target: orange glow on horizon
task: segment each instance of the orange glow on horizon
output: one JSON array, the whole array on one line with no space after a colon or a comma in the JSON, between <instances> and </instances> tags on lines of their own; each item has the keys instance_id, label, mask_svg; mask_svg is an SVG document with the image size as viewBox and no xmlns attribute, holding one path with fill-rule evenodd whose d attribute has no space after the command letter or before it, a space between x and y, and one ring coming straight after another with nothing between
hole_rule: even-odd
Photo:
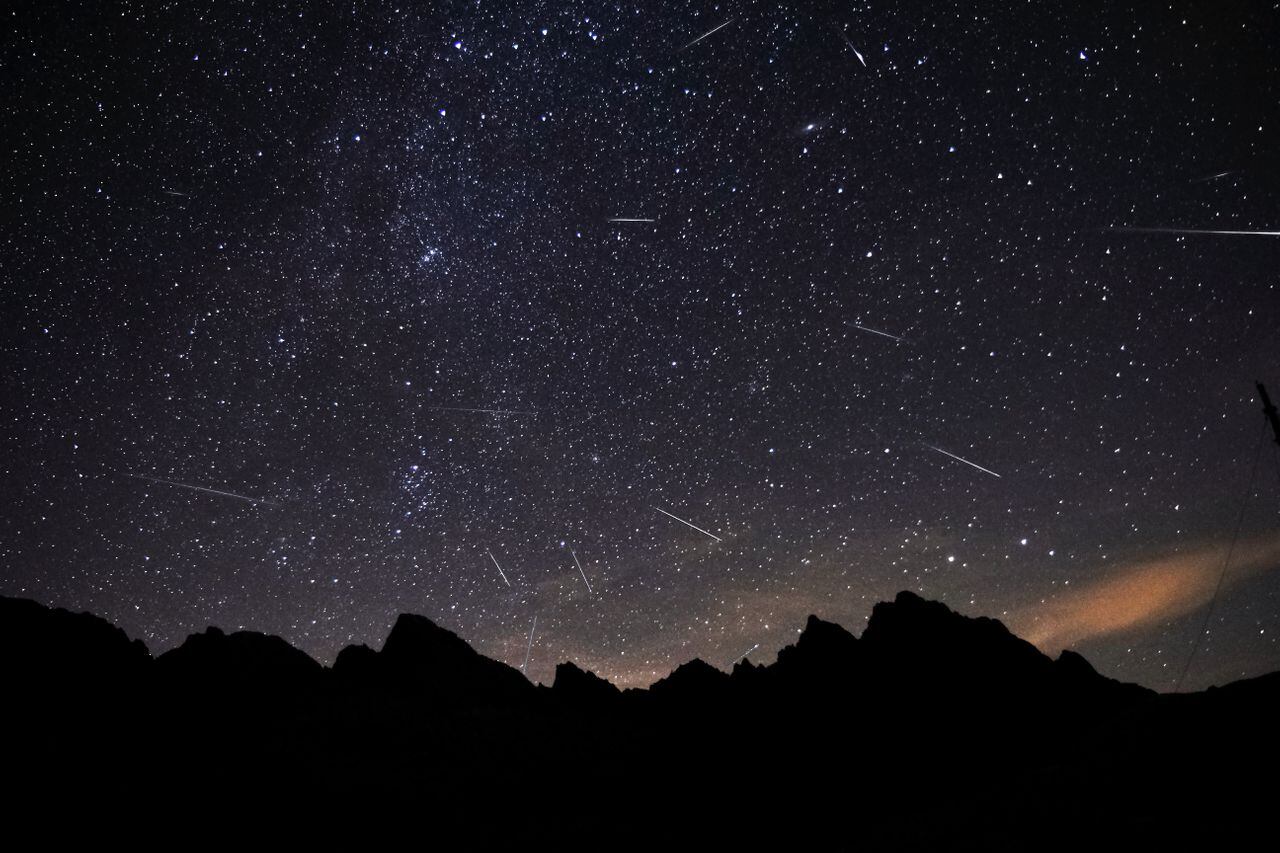
<instances>
[{"instance_id":1,"label":"orange glow on horizon","mask_svg":"<svg viewBox=\"0 0 1280 853\"><path fill-rule=\"evenodd\" d=\"M1072 588L1043 603L1023 609L1009 618L1010 629L1047 652L1060 651L1091 639L1147 626L1159 620L1180 617L1208 603L1226 558L1226 546L1214 545L1151 560L1133 562L1113 570L1111 576L1081 588ZM1273 539L1237 544L1224 585L1224 592L1238 581L1275 567L1280 559L1280 543Z\"/></svg>"}]
</instances>

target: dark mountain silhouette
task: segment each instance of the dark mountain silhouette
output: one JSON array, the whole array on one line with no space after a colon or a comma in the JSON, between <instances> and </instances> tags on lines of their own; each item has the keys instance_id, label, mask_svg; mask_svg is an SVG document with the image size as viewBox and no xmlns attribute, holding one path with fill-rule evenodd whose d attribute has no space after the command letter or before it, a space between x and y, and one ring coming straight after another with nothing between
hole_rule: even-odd
<instances>
[{"instance_id":1,"label":"dark mountain silhouette","mask_svg":"<svg viewBox=\"0 0 1280 853\"><path fill-rule=\"evenodd\" d=\"M246 683L277 688L320 678L325 669L311 657L290 645L282 638L249 631L239 631L228 635L215 627L209 627L204 634L193 634L180 646L161 655L155 660L155 668L159 677L210 686Z\"/></svg>"},{"instance_id":2,"label":"dark mountain silhouette","mask_svg":"<svg viewBox=\"0 0 1280 853\"><path fill-rule=\"evenodd\" d=\"M482 698L491 699L516 697L531 690L532 686L518 670L480 655L459 637L422 616L401 614L379 653L363 645L344 648L335 660L334 673L345 679L392 689L431 693L439 698L454 701Z\"/></svg>"},{"instance_id":3,"label":"dark mountain silhouette","mask_svg":"<svg viewBox=\"0 0 1280 853\"><path fill-rule=\"evenodd\" d=\"M925 600L904 590L891 602L877 603L858 643L864 658L865 676L889 696L900 692L906 695L947 693L951 696L985 704L994 702L1041 706L1040 713L1055 714L1080 710L1080 706L1121 706L1152 694L1138 685L1124 684L1101 676L1080 655L1065 650L1056 662L1011 632L998 620L985 617L966 617L937 602Z\"/></svg>"},{"instance_id":4,"label":"dark mountain silhouette","mask_svg":"<svg viewBox=\"0 0 1280 853\"><path fill-rule=\"evenodd\" d=\"M131 677L143 671L151 661L151 654L140 640L129 640L124 631L89 613L72 613L63 609L51 609L30 600L0 597L0 652L3 656L2 668L6 679L31 679L43 682L65 682L69 687L83 681L94 682Z\"/></svg>"},{"instance_id":5,"label":"dark mountain silhouette","mask_svg":"<svg viewBox=\"0 0 1280 853\"><path fill-rule=\"evenodd\" d=\"M696 658L677 667L672 673L656 682L648 690L653 696L681 701L697 701L722 696L732 680L731 676L703 661Z\"/></svg>"},{"instance_id":6,"label":"dark mountain silhouette","mask_svg":"<svg viewBox=\"0 0 1280 853\"><path fill-rule=\"evenodd\" d=\"M1018 849L1080 845L1231 845L1231 832L1268 813L1275 787L1247 774L1280 758L1273 726L1280 707L1280 673L1190 695L1163 695L1102 676L1078 653L1051 659L992 619L970 618L907 592L876 606L860 638L814 616L771 665L738 662L728 674L698 659L684 664L646 690L623 690L569 662L558 665L552 686L535 688L516 669L478 654L465 641L421 616L401 615L379 652L363 645L347 646L327 669L277 636L209 629L153 660L143 645L99 618L0 597L0 664L8 778L22 782L14 814L132 810L145 789L152 812L170 817L294 819L331 803L340 817L413 815L434 842L462 833L473 846L534 839L564 847L724 845Z\"/></svg>"},{"instance_id":7,"label":"dark mountain silhouette","mask_svg":"<svg viewBox=\"0 0 1280 853\"><path fill-rule=\"evenodd\" d=\"M615 701L621 697L621 692L615 685L589 671L582 670L572 662L564 662L556 666L552 689L557 698L570 702L589 703L608 702Z\"/></svg>"},{"instance_id":8,"label":"dark mountain silhouette","mask_svg":"<svg viewBox=\"0 0 1280 853\"><path fill-rule=\"evenodd\" d=\"M836 674L849 675L861 660L861 649L855 637L839 625L823 621L812 614L796 643L779 651L777 661L779 670L816 679L827 679Z\"/></svg>"}]
</instances>

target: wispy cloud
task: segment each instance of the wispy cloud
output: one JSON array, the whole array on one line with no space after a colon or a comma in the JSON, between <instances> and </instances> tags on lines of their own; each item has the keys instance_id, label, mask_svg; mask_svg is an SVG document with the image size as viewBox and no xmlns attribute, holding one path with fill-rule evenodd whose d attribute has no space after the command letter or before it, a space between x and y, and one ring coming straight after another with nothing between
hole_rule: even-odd
<instances>
[{"instance_id":1,"label":"wispy cloud","mask_svg":"<svg viewBox=\"0 0 1280 853\"><path fill-rule=\"evenodd\" d=\"M1179 617L1208 604L1226 557L1226 544L1213 544L1150 560L1135 561L1117 566L1103 579L1059 595L1048 601L1019 610L1007 620L1012 630L1048 652L1055 652L1088 640L1148 626L1158 621ZM1280 565L1280 540L1270 538L1237 544L1223 591L1245 578Z\"/></svg>"}]
</instances>

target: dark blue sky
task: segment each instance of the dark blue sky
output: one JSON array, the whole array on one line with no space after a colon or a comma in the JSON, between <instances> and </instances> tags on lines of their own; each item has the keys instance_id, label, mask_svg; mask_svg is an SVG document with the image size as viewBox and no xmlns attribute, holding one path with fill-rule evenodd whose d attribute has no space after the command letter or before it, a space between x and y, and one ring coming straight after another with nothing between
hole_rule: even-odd
<instances>
[{"instance_id":1,"label":"dark blue sky","mask_svg":"<svg viewBox=\"0 0 1280 853\"><path fill-rule=\"evenodd\" d=\"M810 611L859 631L873 603L907 587L970 614L997 616L1050 651L1072 644L1108 674L1168 690L1184 663L1233 533L1263 425L1252 382L1280 383L1280 237L1124 232L1117 227L1279 230L1280 63L1274 48L1280 13L1264 4L818 4L376 3L20 4L3 13L0 247L1 475L7 507L0 522L0 592L105 615L158 652L208 624L278 633L326 663L348 642L380 643L398 611L417 611L458 632L484 653L519 666L537 614L529 676L544 680L567 657L627 685L645 684L695 655L723 667L754 645L761 661L792 638ZM1189 687L1278 668L1280 460L1265 444L1234 560Z\"/></svg>"}]
</instances>

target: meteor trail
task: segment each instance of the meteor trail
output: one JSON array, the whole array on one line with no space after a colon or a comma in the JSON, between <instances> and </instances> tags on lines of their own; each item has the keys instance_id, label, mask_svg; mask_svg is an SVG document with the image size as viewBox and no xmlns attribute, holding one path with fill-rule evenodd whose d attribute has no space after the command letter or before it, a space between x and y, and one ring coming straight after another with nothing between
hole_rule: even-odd
<instances>
[{"instance_id":1,"label":"meteor trail","mask_svg":"<svg viewBox=\"0 0 1280 853\"><path fill-rule=\"evenodd\" d=\"M733 661L736 665L737 662L745 659L752 653L760 647L759 642L750 649Z\"/></svg>"},{"instance_id":2,"label":"meteor trail","mask_svg":"<svg viewBox=\"0 0 1280 853\"><path fill-rule=\"evenodd\" d=\"M676 520L697 531L702 533L719 542L723 541L721 538L705 530L658 507L654 506L652 508L665 515Z\"/></svg>"},{"instance_id":3,"label":"meteor trail","mask_svg":"<svg viewBox=\"0 0 1280 853\"><path fill-rule=\"evenodd\" d=\"M1221 230L1182 228L1154 227L1116 227L1107 230L1119 232L1140 233L1154 233L1192 235L1251 236L1280 237L1280 231Z\"/></svg>"},{"instance_id":4,"label":"meteor trail","mask_svg":"<svg viewBox=\"0 0 1280 853\"><path fill-rule=\"evenodd\" d=\"M593 594L591 586L573 549L571 547L570 551L574 561L587 587L589 594Z\"/></svg>"},{"instance_id":5,"label":"meteor trail","mask_svg":"<svg viewBox=\"0 0 1280 853\"><path fill-rule=\"evenodd\" d=\"M533 415L537 414L537 410L510 410L456 407L431 406L427 409L435 411L449 411L464 412L483 413L503 415Z\"/></svg>"},{"instance_id":6,"label":"meteor trail","mask_svg":"<svg viewBox=\"0 0 1280 853\"><path fill-rule=\"evenodd\" d=\"M509 588L511 585L507 577L496 560L487 548L486 552L490 557L502 578Z\"/></svg>"},{"instance_id":7,"label":"meteor trail","mask_svg":"<svg viewBox=\"0 0 1280 853\"><path fill-rule=\"evenodd\" d=\"M683 51L705 39L721 29L727 26L737 18L732 18L717 26L683 46L680 50Z\"/></svg>"},{"instance_id":8,"label":"meteor trail","mask_svg":"<svg viewBox=\"0 0 1280 853\"><path fill-rule=\"evenodd\" d=\"M522 665L522 673L526 672L534 636L534 632L536 628L536 622L537 616L535 615L533 619L529 636L525 659Z\"/></svg>"},{"instance_id":9,"label":"meteor trail","mask_svg":"<svg viewBox=\"0 0 1280 853\"><path fill-rule=\"evenodd\" d=\"M851 323L855 328L891 339L898 342L904 342L904 338L855 323Z\"/></svg>"},{"instance_id":10,"label":"meteor trail","mask_svg":"<svg viewBox=\"0 0 1280 853\"><path fill-rule=\"evenodd\" d=\"M1193 181L1193 183L1204 183L1214 181L1235 173L1232 171L1225 171L1210 176Z\"/></svg>"},{"instance_id":11,"label":"meteor trail","mask_svg":"<svg viewBox=\"0 0 1280 853\"><path fill-rule=\"evenodd\" d=\"M243 495L192 484L158 478L144 475L126 474L126 476L155 483L168 485L241 500L253 504L261 504L271 506L279 506L275 502L254 498Z\"/></svg>"},{"instance_id":12,"label":"meteor trail","mask_svg":"<svg viewBox=\"0 0 1280 853\"><path fill-rule=\"evenodd\" d=\"M993 471L947 451L926 443L925 446L933 450L997 478L1002 476Z\"/></svg>"},{"instance_id":13,"label":"meteor trail","mask_svg":"<svg viewBox=\"0 0 1280 853\"><path fill-rule=\"evenodd\" d=\"M607 220L608 222L615 223L652 223L657 220L650 218L636 218L614 217Z\"/></svg>"},{"instance_id":14,"label":"meteor trail","mask_svg":"<svg viewBox=\"0 0 1280 853\"><path fill-rule=\"evenodd\" d=\"M176 191L168 190L163 190L164 193L171 196L184 197L184 198L189 197L188 194Z\"/></svg>"},{"instance_id":15,"label":"meteor trail","mask_svg":"<svg viewBox=\"0 0 1280 853\"><path fill-rule=\"evenodd\" d=\"M844 42L854 53L857 58L863 66L865 68L867 64L863 56L853 44L850 39L846 36L844 32L834 25L833 27Z\"/></svg>"}]
</instances>

